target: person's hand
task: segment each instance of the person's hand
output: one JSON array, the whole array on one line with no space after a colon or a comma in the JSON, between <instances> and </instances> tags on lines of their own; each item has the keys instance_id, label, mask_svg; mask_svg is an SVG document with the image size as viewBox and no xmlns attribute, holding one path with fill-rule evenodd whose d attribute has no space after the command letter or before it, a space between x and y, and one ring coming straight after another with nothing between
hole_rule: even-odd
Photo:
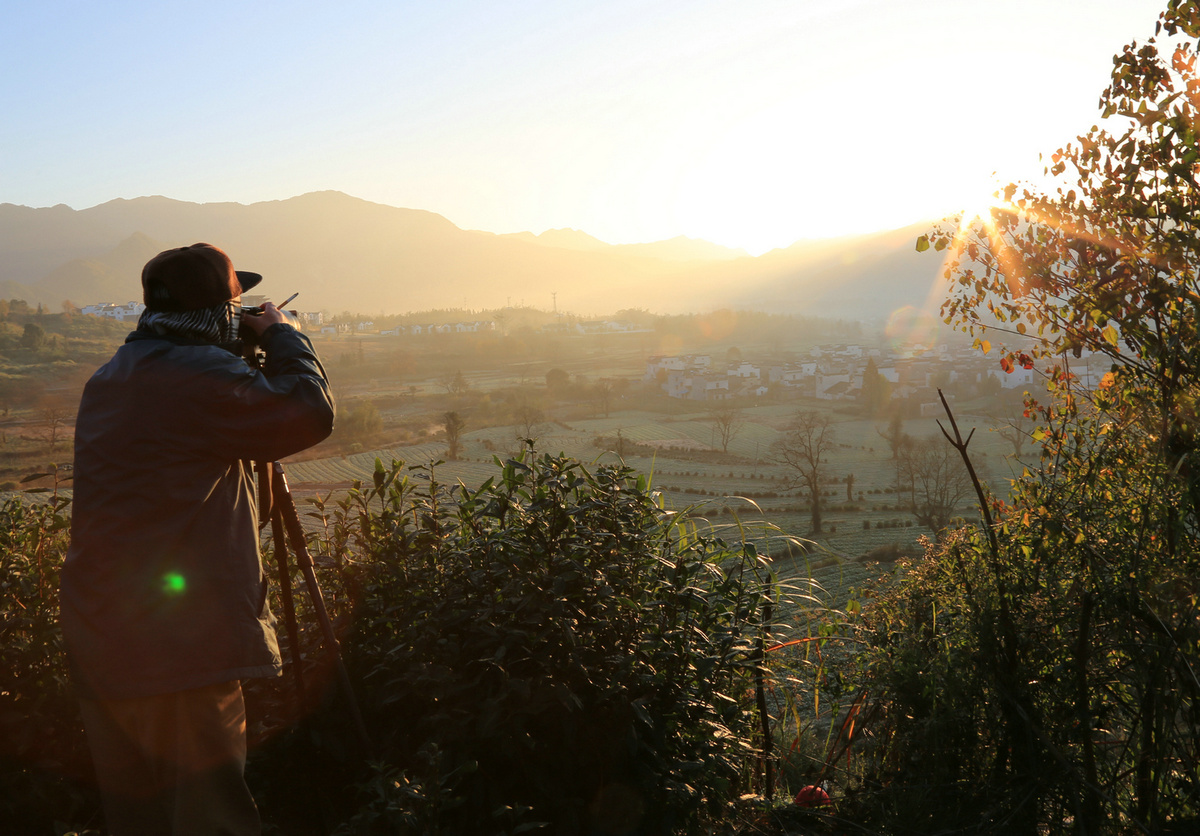
<instances>
[{"instance_id":1,"label":"person's hand","mask_svg":"<svg viewBox=\"0 0 1200 836\"><path fill-rule=\"evenodd\" d=\"M256 314L247 314L243 316L242 322L260 336L274 324L285 322L284 314L271 302L264 302L261 307L263 312Z\"/></svg>"}]
</instances>

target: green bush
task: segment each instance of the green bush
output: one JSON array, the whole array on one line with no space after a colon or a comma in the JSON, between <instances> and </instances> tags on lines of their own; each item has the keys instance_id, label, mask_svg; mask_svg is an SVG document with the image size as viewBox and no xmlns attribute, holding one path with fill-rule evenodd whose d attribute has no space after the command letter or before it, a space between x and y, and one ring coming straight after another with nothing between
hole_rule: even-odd
<instances>
[{"instance_id":1,"label":"green bush","mask_svg":"<svg viewBox=\"0 0 1200 836\"><path fill-rule=\"evenodd\" d=\"M339 773L359 794L334 800L345 833L516 833L542 826L555 834L700 832L701 822L729 815L730 803L746 790L752 757L754 643L764 630L759 614L772 583L752 547L732 546L693 528L686 518L664 512L642 478L622 466L588 471L575 461L530 453L498 465L500 474L475 491L438 485L433 470L377 465L374 481L335 504L316 503L326 533L319 550L342 558L335 600L354 602L342 648L374 741L372 772ZM264 783L286 785L296 752L278 743L256 766ZM333 707L310 723L323 728L328 764L343 761L336 738L347 734L341 708Z\"/></svg>"},{"instance_id":2,"label":"green bush","mask_svg":"<svg viewBox=\"0 0 1200 836\"><path fill-rule=\"evenodd\" d=\"M336 689L309 596L295 589L307 699L295 699L292 677L246 682L251 753L248 771L269 834L519 833L542 827L555 834L695 833L733 815L734 801L751 787L761 745L754 698L762 641L773 641L760 616L775 584L751 545L730 545L678 514L666 513L643 480L625 467L586 471L577 461L529 453L498 465L498 475L477 490L440 485L432 468L377 467L372 484L355 486L343 500L317 499L305 517L326 600L341 639L342 653L371 737L369 753L357 742L347 703ZM96 827L100 819L75 698L70 689L57 621L57 578L69 528L63 500L35 505L24 495L0 505L4 658L0 673L0 807L6 832L36 834ZM285 659L292 657L289 631L280 629ZM273 610L285 611L276 588Z\"/></svg>"},{"instance_id":3,"label":"green bush","mask_svg":"<svg viewBox=\"0 0 1200 836\"><path fill-rule=\"evenodd\" d=\"M1012 503L994 503L996 539L967 528L932 546L864 613L863 638L873 649L860 660L879 711L874 738L888 743L870 753L872 784L892 789L875 797L872 815L909 825L1010 833L1064 829L1066 821L1088 822L1084 832L1154 831L1168 823L1200 817L1200 796L1194 767L1200 754L1200 684L1195 676L1200 649L1196 578L1200 576L1200 548L1181 509L1189 504L1174 472L1146 453L1146 438L1135 425L1093 424L1076 418L1045 454L1056 466L1019 481Z\"/></svg>"},{"instance_id":4,"label":"green bush","mask_svg":"<svg viewBox=\"0 0 1200 836\"><path fill-rule=\"evenodd\" d=\"M55 825L61 833L69 822L81 823L95 817L98 799L90 786L92 773L75 696L70 688L58 622L58 575L67 542L69 522L65 500L55 495L43 503L23 494L0 501L0 644L3 661L0 668L0 812L5 833L50 833Z\"/></svg>"}]
</instances>

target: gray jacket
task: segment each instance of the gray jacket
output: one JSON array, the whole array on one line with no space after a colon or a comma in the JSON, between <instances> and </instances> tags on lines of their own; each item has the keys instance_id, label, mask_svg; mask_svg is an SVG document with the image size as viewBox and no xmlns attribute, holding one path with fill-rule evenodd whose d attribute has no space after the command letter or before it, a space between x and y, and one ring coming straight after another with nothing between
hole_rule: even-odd
<instances>
[{"instance_id":1,"label":"gray jacket","mask_svg":"<svg viewBox=\"0 0 1200 836\"><path fill-rule=\"evenodd\" d=\"M250 461L274 461L318 443L332 432L334 407L326 376L309 340L286 324L276 324L260 338L267 357L262 371L253 368L231 349L209 344L191 344L136 332L86 384L77 419L71 542L61 575L61 621L75 678L83 694L107 700L167 693L235 679L278 674L280 659L259 553L258 516Z\"/></svg>"}]
</instances>

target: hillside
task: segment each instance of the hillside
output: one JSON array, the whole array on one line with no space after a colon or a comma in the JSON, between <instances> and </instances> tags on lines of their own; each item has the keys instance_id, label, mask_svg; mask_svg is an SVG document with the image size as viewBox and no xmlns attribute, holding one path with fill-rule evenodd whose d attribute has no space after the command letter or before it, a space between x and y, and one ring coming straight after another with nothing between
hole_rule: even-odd
<instances>
[{"instance_id":1,"label":"hillside","mask_svg":"<svg viewBox=\"0 0 1200 836\"><path fill-rule=\"evenodd\" d=\"M0 294L55 306L66 298L77 304L137 299L139 266L158 249L204 240L223 246L239 266L265 274L265 292L284 295L300 291L304 309L388 313L441 308L492 308L521 304L587 314L603 314L627 307L666 313L686 313L728 307L851 319L881 320L897 307L925 304L940 268L939 259L915 254L912 244L922 227L828 241L807 241L757 257L685 237L647 244L610 245L575 229L505 235L461 229L439 214L372 203L337 192L318 192L284 200L251 204L223 203L195 204L159 197L115 200L80 211L61 206L45 209L0 204L0 283Z\"/></svg>"}]
</instances>

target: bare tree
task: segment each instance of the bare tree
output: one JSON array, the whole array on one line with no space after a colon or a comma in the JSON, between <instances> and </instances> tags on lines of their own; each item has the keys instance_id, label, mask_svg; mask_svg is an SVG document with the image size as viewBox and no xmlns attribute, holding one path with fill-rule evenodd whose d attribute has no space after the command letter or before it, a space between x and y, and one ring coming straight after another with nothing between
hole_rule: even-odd
<instances>
[{"instance_id":1,"label":"bare tree","mask_svg":"<svg viewBox=\"0 0 1200 836\"><path fill-rule=\"evenodd\" d=\"M739 434L745 423L745 417L741 409L728 405L723 405L713 408L708 415L714 426L714 431L720 439L723 453L727 453L729 444Z\"/></svg>"},{"instance_id":2,"label":"bare tree","mask_svg":"<svg viewBox=\"0 0 1200 836\"><path fill-rule=\"evenodd\" d=\"M460 395L468 391L469 385L462 373L460 369L453 372L447 372L439 378L439 382L446 390L448 394L456 395Z\"/></svg>"},{"instance_id":3,"label":"bare tree","mask_svg":"<svg viewBox=\"0 0 1200 836\"><path fill-rule=\"evenodd\" d=\"M513 396L512 416L520 438L527 439L532 438L536 427L546 421L540 398L527 391L520 391Z\"/></svg>"},{"instance_id":4,"label":"bare tree","mask_svg":"<svg viewBox=\"0 0 1200 836\"><path fill-rule=\"evenodd\" d=\"M791 487L805 487L810 499L810 514L812 533L819 534L822 530L822 514L820 484L826 463L824 457L834 441L835 433L828 415L814 410L803 410L796 413L784 436L775 443L774 447L783 463L795 471Z\"/></svg>"},{"instance_id":5,"label":"bare tree","mask_svg":"<svg viewBox=\"0 0 1200 836\"><path fill-rule=\"evenodd\" d=\"M599 379L593 388L593 393L604 416L609 417L611 411L612 401L615 395L617 386L617 381L613 378L606 378Z\"/></svg>"},{"instance_id":6,"label":"bare tree","mask_svg":"<svg viewBox=\"0 0 1200 836\"><path fill-rule=\"evenodd\" d=\"M911 512L919 523L939 537L947 530L956 511L963 501L973 490L973 485L959 455L951 445L936 437L923 439L911 439L900 449L896 463L898 492L908 497Z\"/></svg>"},{"instance_id":7,"label":"bare tree","mask_svg":"<svg viewBox=\"0 0 1200 836\"><path fill-rule=\"evenodd\" d=\"M63 431L70 421L71 415L70 409L59 403L49 402L42 406L39 412L42 425L44 426L49 449L51 452L55 449Z\"/></svg>"},{"instance_id":8,"label":"bare tree","mask_svg":"<svg viewBox=\"0 0 1200 836\"><path fill-rule=\"evenodd\" d=\"M447 456L451 460L457 460L460 446L461 434L466 425L466 420L455 411L448 411L443 416L443 424L445 429L448 446Z\"/></svg>"},{"instance_id":9,"label":"bare tree","mask_svg":"<svg viewBox=\"0 0 1200 836\"><path fill-rule=\"evenodd\" d=\"M1025 443L1030 441L1033 428L1033 422L1023 404L1008 410L1001 416L993 417L997 424L994 431L1012 446L1013 457L1020 459Z\"/></svg>"}]
</instances>

